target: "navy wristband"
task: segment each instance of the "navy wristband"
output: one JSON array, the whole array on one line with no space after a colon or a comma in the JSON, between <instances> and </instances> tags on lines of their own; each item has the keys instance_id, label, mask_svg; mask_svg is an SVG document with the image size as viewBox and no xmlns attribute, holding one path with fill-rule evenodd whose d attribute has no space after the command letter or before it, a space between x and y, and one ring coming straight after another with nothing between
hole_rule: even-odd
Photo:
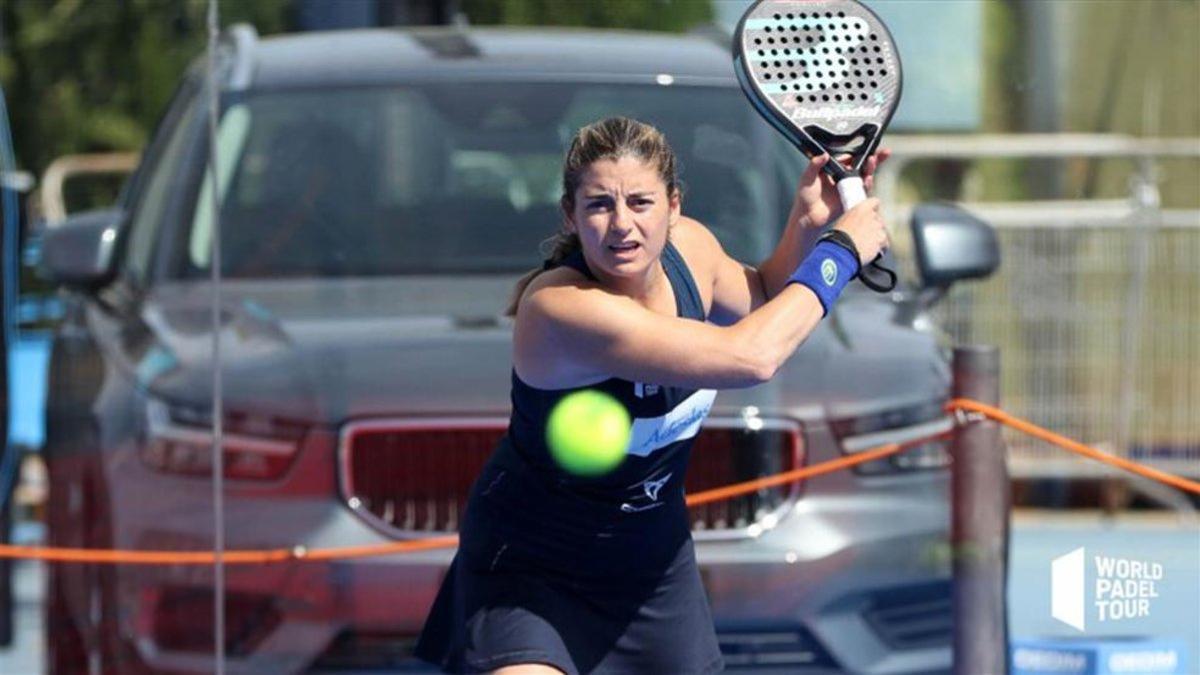
<instances>
[{"instance_id":1,"label":"navy wristband","mask_svg":"<svg viewBox=\"0 0 1200 675\"><path fill-rule=\"evenodd\" d=\"M811 289L817 296L824 311L823 316L827 314L844 288L856 276L861 262L845 247L831 241L819 241L809 254L790 277L787 283L799 283Z\"/></svg>"}]
</instances>

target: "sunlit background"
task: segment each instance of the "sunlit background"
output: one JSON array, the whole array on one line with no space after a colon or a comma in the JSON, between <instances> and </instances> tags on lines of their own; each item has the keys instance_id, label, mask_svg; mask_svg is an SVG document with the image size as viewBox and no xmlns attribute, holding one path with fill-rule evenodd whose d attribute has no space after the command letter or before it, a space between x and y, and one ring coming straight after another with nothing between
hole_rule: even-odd
<instances>
[{"instance_id":1,"label":"sunlit background","mask_svg":"<svg viewBox=\"0 0 1200 675\"><path fill-rule=\"evenodd\" d=\"M215 184L208 167L205 0L10 0L0 5L0 69L4 251L7 441L0 476L8 543L186 552L212 550L219 527L229 549L360 546L454 532L466 490L507 421L510 320L501 316L513 280L540 261L537 245L557 228L561 157L573 129L607 114L629 114L662 127L681 159L685 211L709 225L732 256L756 264L775 246L804 158L755 115L734 82L730 46L744 0L221 0L222 76L245 81L222 86ZM949 354L955 344L995 344L1001 354L1000 407L1092 447L1194 480L1200 479L1200 12L1198 0L864 0L888 24L904 61L903 100L883 142L895 152L876 180L903 282L897 295L876 298L860 290L798 353L777 383L724 393L691 461L690 492L819 462L937 428L951 388ZM950 666L948 444L935 441L881 463L692 510L698 553L729 666L793 672L945 672ZM1005 433L1012 517L1007 594L1010 643L1093 651L1129 644L1176 655L1175 673L1200 673L1200 531L1197 495L1097 464L1008 429ZM24 561L0 564L0 673L213 672L216 623L212 569ZM408 652L450 553L435 551L359 560L226 568L223 647L229 672L416 672ZM1051 616L1051 561L1082 546L1089 553L1163 565L1146 615L1074 628ZM940 287L926 281L911 224L930 203L956 203L994 230L1003 262L989 277ZM212 372L223 377L224 505L213 509ZM213 360L212 247L215 221L221 226L221 356Z\"/></svg>"}]
</instances>

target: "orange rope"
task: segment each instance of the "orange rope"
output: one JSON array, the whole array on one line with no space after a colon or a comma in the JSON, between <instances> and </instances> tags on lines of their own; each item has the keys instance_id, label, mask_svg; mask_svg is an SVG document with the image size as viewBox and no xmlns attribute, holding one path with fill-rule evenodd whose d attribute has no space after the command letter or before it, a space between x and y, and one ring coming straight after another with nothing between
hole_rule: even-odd
<instances>
[{"instance_id":1,"label":"orange rope","mask_svg":"<svg viewBox=\"0 0 1200 675\"><path fill-rule=\"evenodd\" d=\"M755 492L761 489L789 483L847 468L863 463L879 459L936 439L950 436L953 432L949 431L901 443L893 443L857 453L853 455L758 479L691 494L686 497L687 506L695 506Z\"/></svg>"},{"instance_id":2,"label":"orange rope","mask_svg":"<svg viewBox=\"0 0 1200 675\"><path fill-rule=\"evenodd\" d=\"M18 546L0 544L0 558L38 559L47 561L151 565L213 565L216 560L215 552L140 551ZM300 547L289 549L226 551L221 557L223 564L260 564L309 560L330 560L369 557L453 547L457 545L458 535L448 535L374 545L310 550Z\"/></svg>"},{"instance_id":3,"label":"orange rope","mask_svg":"<svg viewBox=\"0 0 1200 675\"><path fill-rule=\"evenodd\" d=\"M1175 487L1193 493L1200 494L1200 482L1193 481L1100 451L1014 417L997 408L969 399L953 399L946 406L947 410L959 409L976 412L1022 432L1084 456Z\"/></svg>"},{"instance_id":4,"label":"orange rope","mask_svg":"<svg viewBox=\"0 0 1200 675\"><path fill-rule=\"evenodd\" d=\"M296 561L332 560L378 556L454 547L459 542L456 534L375 545L309 550L303 548L266 550L226 551L222 556L223 564L263 564ZM211 565L217 560L214 552L139 551L17 546L0 544L0 558L38 559L47 561L155 565ZM697 493L687 497L687 505L692 506L733 497L827 473L884 457L939 437L949 436L949 431L928 438L884 446L797 470Z\"/></svg>"},{"instance_id":5,"label":"orange rope","mask_svg":"<svg viewBox=\"0 0 1200 675\"><path fill-rule=\"evenodd\" d=\"M303 547L286 549L227 551L220 556L224 564L264 564L294 561L321 561L378 556L456 547L459 541L456 534L374 545L309 550ZM16 558L63 562L156 565L212 565L217 559L216 552L141 551L19 546L0 544L0 558ZM692 494L686 497L687 506L695 506L730 498L848 468L895 454L909 448L952 435L951 431L901 443L893 443L800 469ZM954 399L945 406L946 411L962 410L974 412L1068 450L1187 491L1200 494L1200 483L1160 471L1095 449L1013 417L997 408L969 399Z\"/></svg>"}]
</instances>

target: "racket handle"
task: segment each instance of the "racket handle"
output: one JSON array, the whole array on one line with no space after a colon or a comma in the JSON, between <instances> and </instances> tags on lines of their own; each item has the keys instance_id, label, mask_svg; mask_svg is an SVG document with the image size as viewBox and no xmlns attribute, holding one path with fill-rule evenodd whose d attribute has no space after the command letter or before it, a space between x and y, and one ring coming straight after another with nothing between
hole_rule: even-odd
<instances>
[{"instance_id":1,"label":"racket handle","mask_svg":"<svg viewBox=\"0 0 1200 675\"><path fill-rule=\"evenodd\" d=\"M844 211L847 211L867 199L864 183L861 177L851 176L839 180L836 185Z\"/></svg>"},{"instance_id":2,"label":"racket handle","mask_svg":"<svg viewBox=\"0 0 1200 675\"><path fill-rule=\"evenodd\" d=\"M897 276L895 272L883 266L881 262L883 256L881 252L868 264L861 268L858 277L861 282L873 291L887 293L894 289L897 281ZM836 184L844 212L867 200L863 179L854 175L840 180Z\"/></svg>"}]
</instances>

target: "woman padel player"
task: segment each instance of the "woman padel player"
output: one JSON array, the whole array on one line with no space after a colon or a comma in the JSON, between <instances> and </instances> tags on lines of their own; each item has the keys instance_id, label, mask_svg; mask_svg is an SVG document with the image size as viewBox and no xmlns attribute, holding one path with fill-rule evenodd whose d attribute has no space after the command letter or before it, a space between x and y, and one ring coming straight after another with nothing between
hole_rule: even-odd
<instances>
[{"instance_id":1,"label":"woman padel player","mask_svg":"<svg viewBox=\"0 0 1200 675\"><path fill-rule=\"evenodd\" d=\"M674 155L659 130L628 118L608 118L578 130L566 157L563 174L564 225L549 261L519 281L509 311L515 315L511 426L474 485L460 530L460 545L419 640L417 655L452 672L673 674L719 672L722 660L694 555L683 487L690 446L719 389L752 386L769 380L821 320L864 261L872 261L888 240L875 198L841 215L836 227L811 246L813 234L841 210L835 188L819 169L828 158L816 158L801 177L785 232L771 257L756 269L732 260L704 225L683 216ZM584 388L609 393L625 406L635 421L626 459L608 475L585 478L566 473L553 461L544 437L547 418L559 399Z\"/></svg>"}]
</instances>

